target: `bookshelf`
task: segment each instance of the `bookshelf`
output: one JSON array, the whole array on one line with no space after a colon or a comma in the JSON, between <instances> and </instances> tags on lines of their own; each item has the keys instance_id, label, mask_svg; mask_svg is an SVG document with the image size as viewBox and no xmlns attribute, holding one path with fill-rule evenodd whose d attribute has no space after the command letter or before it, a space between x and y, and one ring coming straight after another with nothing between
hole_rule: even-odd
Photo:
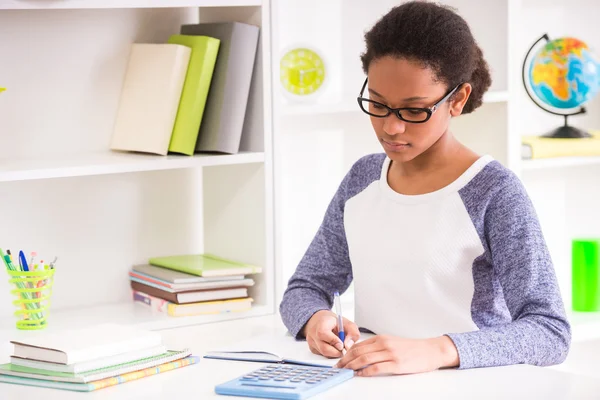
<instances>
[{"instance_id":1,"label":"bookshelf","mask_svg":"<svg viewBox=\"0 0 600 400\"><path fill-rule=\"evenodd\" d=\"M545 160L521 160L521 136L542 134L562 124L562 119L545 113L533 104L522 87L521 72L523 58L531 44L546 31L552 38L571 36L584 40L594 49L600 49L600 29L595 18L600 10L600 4L591 0L492 0L483 2L474 0L445 0L441 2L456 8L467 21L490 66L493 82L482 107L472 114L453 119L452 129L459 139L479 153L488 153L520 176L534 203L552 256L567 309L571 308L570 239L576 236L600 237L600 213L597 207L600 191L595 184L600 167L599 157L579 157ZM298 44L310 47L322 53L329 72L329 81L320 95L311 101L292 101L284 95L277 80L273 81L276 141L276 153L281 155L277 170L286 180L276 180L277 221L281 221L277 259L282 268L281 291L291 275L318 228L330 200L346 172L359 157L382 150L373 133L369 118L357 109L355 98L364 79L359 57L364 48L364 33L382 15L399 2L390 0L368 3L358 0L333 0L324 5L317 0L292 0L284 4L273 4L273 76L278 77L278 59L286 49ZM596 130L600 125L600 98L596 97L588 106L588 114L570 119L573 125ZM573 316L575 324L600 337L600 317L594 314ZM318 7L320 14L309 11Z\"/></svg>"},{"instance_id":2,"label":"bookshelf","mask_svg":"<svg viewBox=\"0 0 600 400\"><path fill-rule=\"evenodd\" d=\"M522 163L522 167L523 171L563 168L568 167L580 167L600 165L600 157L563 157L559 158L553 158L534 160L524 160Z\"/></svg>"},{"instance_id":3,"label":"bookshelf","mask_svg":"<svg viewBox=\"0 0 600 400\"><path fill-rule=\"evenodd\" d=\"M273 213L273 140L271 116L270 2L258 0L91 0L32 1L10 0L0 2L0 80L7 89L0 97L0 184L4 229L0 233L1 247L23 249L58 258L49 324L58 327L110 321L128 323L151 329L162 329L270 314L275 310L274 218ZM108 151L131 43L163 43L185 23L242 21L261 27L260 40L250 93L240 152L232 155L198 154L191 157L175 155L162 156ZM154 256L208 252L264 267L262 273L252 276L256 283L249 291L255 302L249 312L174 318L150 310L132 301L127 273L132 266ZM7 276L0 283L0 332L14 333L13 307Z\"/></svg>"},{"instance_id":4,"label":"bookshelf","mask_svg":"<svg viewBox=\"0 0 600 400\"><path fill-rule=\"evenodd\" d=\"M92 152L85 154L63 156L58 159L52 157L16 160L4 163L0 171L0 182L8 182L28 180L59 178L100 175L191 168L254 163L263 163L265 158L264 153L260 152L243 152L231 155L208 155L198 154L192 157L180 155L157 156L144 154L134 154L111 152Z\"/></svg>"}]
</instances>

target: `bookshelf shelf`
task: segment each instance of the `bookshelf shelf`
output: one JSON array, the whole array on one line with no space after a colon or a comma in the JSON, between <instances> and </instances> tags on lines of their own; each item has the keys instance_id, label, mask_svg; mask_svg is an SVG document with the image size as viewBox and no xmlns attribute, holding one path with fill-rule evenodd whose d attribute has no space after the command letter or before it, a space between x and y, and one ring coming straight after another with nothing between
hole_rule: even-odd
<instances>
[{"instance_id":1,"label":"bookshelf shelf","mask_svg":"<svg viewBox=\"0 0 600 400\"><path fill-rule=\"evenodd\" d=\"M361 111L357 103L353 98L352 101L347 101L339 103L326 104L294 105L289 105L283 109L283 113L287 116L317 115L361 112ZM484 94L484 103L499 103L508 101L508 91L492 91Z\"/></svg>"},{"instance_id":2,"label":"bookshelf shelf","mask_svg":"<svg viewBox=\"0 0 600 400\"><path fill-rule=\"evenodd\" d=\"M572 334L574 342L583 341L600 338L600 312L576 312L572 311L568 313L568 318L572 326Z\"/></svg>"},{"instance_id":3,"label":"bookshelf shelf","mask_svg":"<svg viewBox=\"0 0 600 400\"><path fill-rule=\"evenodd\" d=\"M105 323L111 323L131 325L142 329L161 330L193 325L220 322L232 319L232 313L213 314L185 317L172 317L151 309L145 305L127 301L128 302L91 307L83 307L63 310L52 312L48 320L48 326L43 332L57 330L68 329L74 326L82 327ZM6 335L12 341L31 333L24 331L15 330L15 318L0 318L0 338ZM253 306L249 311L234 313L237 318L247 318L272 314L271 308L264 305Z\"/></svg>"},{"instance_id":4,"label":"bookshelf shelf","mask_svg":"<svg viewBox=\"0 0 600 400\"><path fill-rule=\"evenodd\" d=\"M101 9L124 8L166 8L189 7L213 7L246 6L262 6L262 0L156 0L69 0L57 1L35 0L30 1L20 0L7 0L1 2L0 9L27 10L66 9Z\"/></svg>"},{"instance_id":5,"label":"bookshelf shelf","mask_svg":"<svg viewBox=\"0 0 600 400\"><path fill-rule=\"evenodd\" d=\"M522 171L528 171L555 168L572 167L583 166L600 165L600 157L562 157L558 158L552 158L533 160L522 160Z\"/></svg>"},{"instance_id":6,"label":"bookshelf shelf","mask_svg":"<svg viewBox=\"0 0 600 400\"><path fill-rule=\"evenodd\" d=\"M231 155L204 155L198 154L194 156L172 155L164 156L141 154L132 154L112 152L96 152L98 153L80 154L73 156L56 156L46 159L41 158L31 159L20 159L0 161L0 182L21 181L28 180L111 174L202 167L253 163L259 163L264 161L264 152L250 152Z\"/></svg>"}]
</instances>

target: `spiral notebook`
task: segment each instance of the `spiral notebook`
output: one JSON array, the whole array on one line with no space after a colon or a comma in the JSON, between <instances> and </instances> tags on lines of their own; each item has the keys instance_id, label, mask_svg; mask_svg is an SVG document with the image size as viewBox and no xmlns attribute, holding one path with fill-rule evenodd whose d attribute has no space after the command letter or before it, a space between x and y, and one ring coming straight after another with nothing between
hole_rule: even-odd
<instances>
[{"instance_id":1,"label":"spiral notebook","mask_svg":"<svg viewBox=\"0 0 600 400\"><path fill-rule=\"evenodd\" d=\"M306 342L297 340L288 334L274 338L270 335L254 337L226 348L207 352L203 358L211 359L252 362L286 364L329 368L336 364L338 359L331 359L318 355L313 354L310 350Z\"/></svg>"}]
</instances>

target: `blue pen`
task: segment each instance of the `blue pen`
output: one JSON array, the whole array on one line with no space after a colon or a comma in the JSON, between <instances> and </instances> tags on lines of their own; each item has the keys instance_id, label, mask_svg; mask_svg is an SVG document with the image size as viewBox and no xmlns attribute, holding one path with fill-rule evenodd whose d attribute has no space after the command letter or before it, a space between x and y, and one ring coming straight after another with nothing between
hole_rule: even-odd
<instances>
[{"instance_id":1,"label":"blue pen","mask_svg":"<svg viewBox=\"0 0 600 400\"><path fill-rule=\"evenodd\" d=\"M337 319L338 336L342 342L342 345L344 345L345 338L345 334L343 324L343 320L341 304L339 292L335 292L334 295L334 300L336 309ZM345 354L345 348L342 349L342 354L346 355Z\"/></svg>"},{"instance_id":2,"label":"blue pen","mask_svg":"<svg viewBox=\"0 0 600 400\"><path fill-rule=\"evenodd\" d=\"M23 251L19 251L19 263L23 271L29 271L29 270L25 255L24 255Z\"/></svg>"}]
</instances>

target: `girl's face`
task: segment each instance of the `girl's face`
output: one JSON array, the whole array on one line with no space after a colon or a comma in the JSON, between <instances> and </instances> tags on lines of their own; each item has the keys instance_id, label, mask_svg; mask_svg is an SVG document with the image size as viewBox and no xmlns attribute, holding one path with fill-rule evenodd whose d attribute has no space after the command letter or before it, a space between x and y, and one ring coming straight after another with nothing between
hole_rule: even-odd
<instances>
[{"instance_id":1,"label":"girl's face","mask_svg":"<svg viewBox=\"0 0 600 400\"><path fill-rule=\"evenodd\" d=\"M436 80L432 70L412 61L389 56L371 61L368 72L368 93L363 96L392 108L429 108L445 97L452 88L448 88L445 84ZM412 123L401 120L393 113L384 118L371 116L371 122L376 134L388 157L392 160L398 162L404 162L411 161L431 148L447 132L451 116L459 116L470 92L470 86L466 84L461 86L454 96L452 101L447 101L440 105L427 121L423 123ZM410 119L409 111L400 111L404 116Z\"/></svg>"}]
</instances>

